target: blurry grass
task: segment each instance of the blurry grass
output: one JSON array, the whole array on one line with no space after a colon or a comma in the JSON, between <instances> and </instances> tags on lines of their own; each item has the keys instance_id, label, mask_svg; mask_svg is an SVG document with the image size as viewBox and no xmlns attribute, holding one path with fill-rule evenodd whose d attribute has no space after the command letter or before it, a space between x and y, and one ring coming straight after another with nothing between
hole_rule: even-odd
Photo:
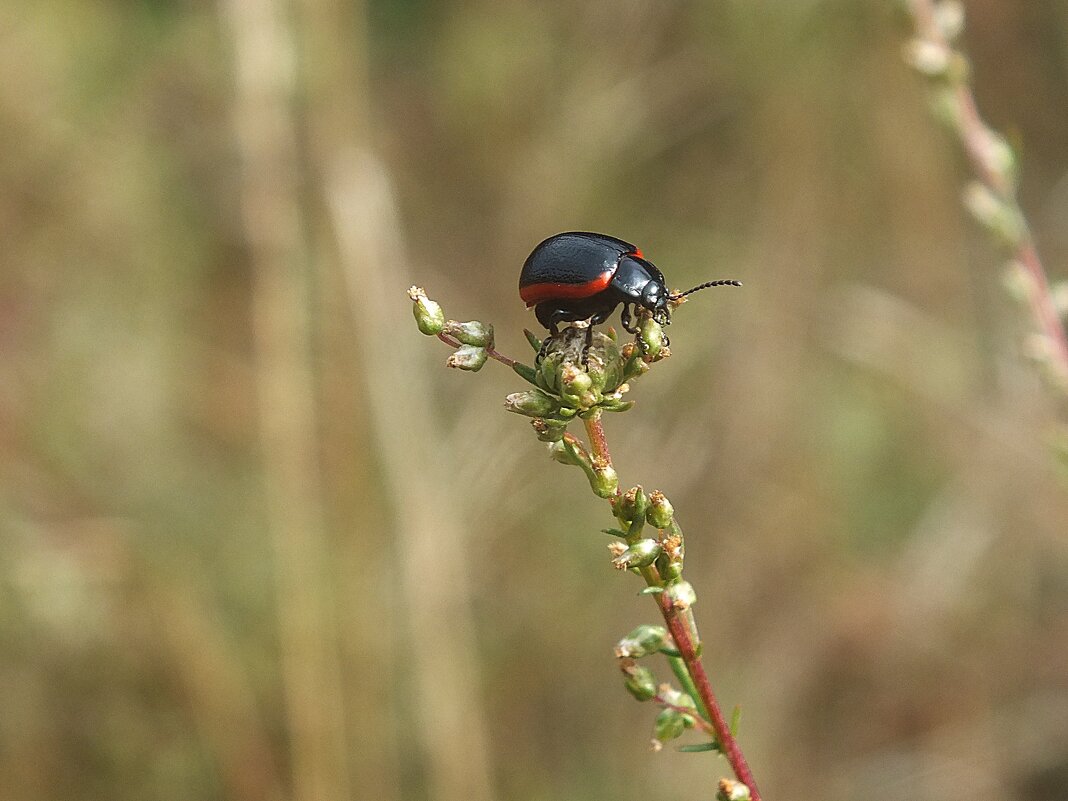
<instances>
[{"instance_id":1,"label":"blurry grass","mask_svg":"<svg viewBox=\"0 0 1068 801\"><path fill-rule=\"evenodd\" d=\"M739 3L598 5L371 3L370 143L393 180L411 269L455 313L494 321L502 348L522 352L525 317L514 291L519 265L533 243L558 229L599 228L638 241L678 287L718 276L745 280L744 295L686 307L671 330L675 353L613 436L619 471L671 495L689 535L688 564L703 595L697 611L726 703L746 699L742 728L768 797L801 797L817 776L837 798L1056 798L1068 741L1064 718L1044 711L1064 706L1067 502L1042 449L1049 402L1016 351L1015 313L1004 304L992 257L958 209L955 151L924 113L922 89L899 61L902 31L880 3L820 2L761 8ZM230 51L213 4L47 2L6 10L0 52L0 235L4 243L0 301L0 799L289 797L291 778L255 410L249 257L239 225ZM620 595L606 564L603 593L591 598L564 580L604 558L599 519L578 531L563 521L582 501L526 438L483 425L515 382L499 372L478 383L414 362L436 411L424 423L452 444L445 469L480 480L476 463L501 476L497 498L479 504L470 532L475 640L497 795L515 799L681 796L702 785L708 766L694 755L647 755L642 711L619 691L609 648L644 607ZM369 775L384 788L373 797L429 798L427 753L415 746L413 675L389 640L409 624L397 583L398 516L382 498L384 454L376 451L366 381L384 381L404 393L404 373L367 375L366 347L332 247L319 246L312 348L331 581L337 585L347 752L358 798ZM1068 172L1064 15L1057 5L1018 2L969 6L976 89L992 121L1024 142L1023 198L1055 275L1068 257L1062 182ZM320 244L331 240L320 165L336 143L302 117L301 213ZM404 283L386 254L373 264L407 325ZM661 466L656 475L635 474L636 452L647 449ZM363 300L388 318L393 300L374 292ZM673 391L682 376L705 387L690 398ZM562 511L529 508L549 488ZM693 333L710 318L718 332L707 344ZM323 61L304 51L304 76Z\"/></svg>"}]
</instances>

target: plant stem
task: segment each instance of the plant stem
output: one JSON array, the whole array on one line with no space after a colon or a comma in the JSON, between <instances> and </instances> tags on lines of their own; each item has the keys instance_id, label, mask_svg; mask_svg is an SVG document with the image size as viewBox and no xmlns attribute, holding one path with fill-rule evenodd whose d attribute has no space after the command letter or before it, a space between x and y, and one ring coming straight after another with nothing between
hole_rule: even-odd
<instances>
[{"instance_id":1,"label":"plant stem","mask_svg":"<svg viewBox=\"0 0 1068 801\"><path fill-rule=\"evenodd\" d=\"M973 92L965 79L955 80L952 88L955 111L956 130L967 156L980 180L1002 200L1019 210L1012 179L1006 171L995 168L990 159L991 142L996 137L980 116ZM1056 308L1045 271L1030 232L1025 223L1023 233L1014 248L1013 257L1023 267L1030 279L1029 303L1033 318L1049 342L1049 354L1050 364L1064 386L1068 380L1068 336ZM908 0L908 9L915 23L918 39L948 50L952 47L938 22L934 0Z\"/></svg>"},{"instance_id":2,"label":"plant stem","mask_svg":"<svg viewBox=\"0 0 1068 801\"><path fill-rule=\"evenodd\" d=\"M696 633L692 620L685 619L680 611L673 607L663 592L655 596L659 608L690 678L688 684L696 690L696 701L708 714L708 718L721 751L727 759L739 781L748 786L753 801L762 801L750 768L721 710L699 656L691 630ZM608 465L613 464L599 413L583 420L593 456ZM650 586L662 586L662 582L655 568L651 566L640 571Z\"/></svg>"},{"instance_id":3,"label":"plant stem","mask_svg":"<svg viewBox=\"0 0 1068 801\"><path fill-rule=\"evenodd\" d=\"M730 764L737 779L749 787L752 801L762 801L750 768L721 710L706 673L694 646L686 622L663 594L656 596L664 620L697 690L698 696L710 715L710 722L722 752Z\"/></svg>"},{"instance_id":4,"label":"plant stem","mask_svg":"<svg viewBox=\"0 0 1068 801\"><path fill-rule=\"evenodd\" d=\"M518 362L518 360L512 359L500 353L490 346L485 349L488 356L510 367L514 367ZM443 342L454 348L460 348L462 343L445 333L440 333L436 336Z\"/></svg>"}]
</instances>

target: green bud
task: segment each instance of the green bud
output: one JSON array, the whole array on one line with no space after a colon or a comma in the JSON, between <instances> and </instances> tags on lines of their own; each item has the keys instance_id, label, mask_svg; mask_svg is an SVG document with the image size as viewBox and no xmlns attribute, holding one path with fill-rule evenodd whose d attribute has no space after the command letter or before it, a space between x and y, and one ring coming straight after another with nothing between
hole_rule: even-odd
<instances>
[{"instance_id":1,"label":"green bud","mask_svg":"<svg viewBox=\"0 0 1068 801\"><path fill-rule=\"evenodd\" d=\"M996 132L986 127L980 140L979 156L989 172L1000 177L1008 187L1015 189L1017 183L1018 173L1017 159L1013 150L1006 140Z\"/></svg>"},{"instance_id":2,"label":"green bud","mask_svg":"<svg viewBox=\"0 0 1068 801\"><path fill-rule=\"evenodd\" d=\"M485 348L468 345L461 345L454 353L450 355L446 361L447 366L467 371L476 372L481 369L487 359L487 352Z\"/></svg>"},{"instance_id":3,"label":"green bud","mask_svg":"<svg viewBox=\"0 0 1068 801\"><path fill-rule=\"evenodd\" d=\"M615 656L622 658L628 657L636 659L659 652L660 648L667 642L668 632L666 628L662 626L644 624L637 627L617 643L615 650Z\"/></svg>"},{"instance_id":4,"label":"green bud","mask_svg":"<svg viewBox=\"0 0 1068 801\"><path fill-rule=\"evenodd\" d=\"M591 487L597 496L606 499L614 497L618 489L618 477L615 470L609 465L600 465L594 464L588 474Z\"/></svg>"},{"instance_id":5,"label":"green bud","mask_svg":"<svg viewBox=\"0 0 1068 801\"><path fill-rule=\"evenodd\" d=\"M548 451L550 456L553 460L566 465L577 465L580 463L575 458L572 451L567 448L564 440L553 441L548 444Z\"/></svg>"},{"instance_id":6,"label":"green bud","mask_svg":"<svg viewBox=\"0 0 1068 801\"><path fill-rule=\"evenodd\" d=\"M531 422L539 440L545 442L556 442L562 439L566 430L567 424L561 421L553 420L547 420L540 418L535 418Z\"/></svg>"},{"instance_id":7,"label":"green bud","mask_svg":"<svg viewBox=\"0 0 1068 801\"><path fill-rule=\"evenodd\" d=\"M677 738L682 735L687 727L685 718L690 717L672 708L664 708L657 716L654 726L654 736L657 741L664 742Z\"/></svg>"},{"instance_id":8,"label":"green bud","mask_svg":"<svg viewBox=\"0 0 1068 801\"><path fill-rule=\"evenodd\" d=\"M419 329L424 335L435 336L443 332L445 321L443 311L439 304L429 299L423 289L413 285L408 291L409 296L413 302L413 312Z\"/></svg>"},{"instance_id":9,"label":"green bud","mask_svg":"<svg viewBox=\"0 0 1068 801\"><path fill-rule=\"evenodd\" d=\"M658 529L663 529L667 528L671 525L673 518L673 508L671 504L661 491L657 490L651 493L649 497L649 506L646 512L646 518L648 523L652 526Z\"/></svg>"},{"instance_id":10,"label":"green bud","mask_svg":"<svg viewBox=\"0 0 1068 801\"><path fill-rule=\"evenodd\" d=\"M650 364L644 359L642 354L638 348L634 348L633 354L625 364L624 371L624 379L627 381L640 376L648 372L650 368Z\"/></svg>"},{"instance_id":11,"label":"green bud","mask_svg":"<svg viewBox=\"0 0 1068 801\"><path fill-rule=\"evenodd\" d=\"M666 684L660 688L659 695L662 702L670 705L696 711L696 705L692 697L688 694ZM690 721L686 727L692 726L694 722Z\"/></svg>"},{"instance_id":12,"label":"green bud","mask_svg":"<svg viewBox=\"0 0 1068 801\"><path fill-rule=\"evenodd\" d=\"M656 562L657 571L660 575L662 580L668 583L675 581L681 577L683 570L683 561L681 557L681 550L674 550L669 548L668 540L661 542L662 551Z\"/></svg>"},{"instance_id":13,"label":"green bud","mask_svg":"<svg viewBox=\"0 0 1068 801\"><path fill-rule=\"evenodd\" d=\"M665 591L665 595L671 606L680 611L684 611L690 608L697 600L696 592L690 583L683 580L678 580L668 585Z\"/></svg>"},{"instance_id":14,"label":"green bud","mask_svg":"<svg viewBox=\"0 0 1068 801\"><path fill-rule=\"evenodd\" d=\"M555 393L559 392L559 386L557 372L557 368L562 358L559 353L549 353L541 361L539 367L540 377L539 375L538 385L547 391Z\"/></svg>"},{"instance_id":15,"label":"green bud","mask_svg":"<svg viewBox=\"0 0 1068 801\"><path fill-rule=\"evenodd\" d=\"M661 553L661 546L657 540L646 538L637 541L630 545L624 552L612 559L612 563L615 568L622 570L633 568L645 567L653 563Z\"/></svg>"},{"instance_id":16,"label":"green bud","mask_svg":"<svg viewBox=\"0 0 1068 801\"><path fill-rule=\"evenodd\" d=\"M563 464L579 466L589 474L593 469L588 456L583 449L576 447L575 443L565 436L560 440L549 444L550 457Z\"/></svg>"},{"instance_id":17,"label":"green bud","mask_svg":"<svg viewBox=\"0 0 1068 801\"><path fill-rule=\"evenodd\" d=\"M662 326L650 317L645 317L641 323L639 331L639 338L646 362L656 361L664 348L665 342L665 336Z\"/></svg>"},{"instance_id":18,"label":"green bud","mask_svg":"<svg viewBox=\"0 0 1068 801\"><path fill-rule=\"evenodd\" d=\"M570 363L566 363L561 367L560 374L560 386L565 393L572 395L580 395L589 391L593 385L592 379L587 372Z\"/></svg>"},{"instance_id":19,"label":"green bud","mask_svg":"<svg viewBox=\"0 0 1068 801\"><path fill-rule=\"evenodd\" d=\"M591 348L588 359L585 371L591 382L591 389L600 395L604 389L607 376L605 365L605 361L601 354Z\"/></svg>"},{"instance_id":20,"label":"green bud","mask_svg":"<svg viewBox=\"0 0 1068 801\"><path fill-rule=\"evenodd\" d=\"M625 688L639 701L647 701L655 697L657 690L655 676L648 668L630 662L622 667L625 678Z\"/></svg>"},{"instance_id":21,"label":"green bud","mask_svg":"<svg viewBox=\"0 0 1068 801\"><path fill-rule=\"evenodd\" d=\"M507 395L504 404L508 411L532 417L540 418L553 415L559 408L558 402L537 388Z\"/></svg>"},{"instance_id":22,"label":"green bud","mask_svg":"<svg viewBox=\"0 0 1068 801\"><path fill-rule=\"evenodd\" d=\"M725 778L721 778L719 782L718 791L716 797L717 801L751 801L751 792L747 785L735 780Z\"/></svg>"},{"instance_id":23,"label":"green bud","mask_svg":"<svg viewBox=\"0 0 1068 801\"><path fill-rule=\"evenodd\" d=\"M464 344L478 347L491 348L494 343L494 335L492 325L478 321L458 322L450 320L445 323L444 332Z\"/></svg>"},{"instance_id":24,"label":"green bud","mask_svg":"<svg viewBox=\"0 0 1068 801\"><path fill-rule=\"evenodd\" d=\"M629 489L621 495L615 509L616 515L620 520L630 523L645 517L650 502L640 485Z\"/></svg>"},{"instance_id":25,"label":"green bud","mask_svg":"<svg viewBox=\"0 0 1068 801\"><path fill-rule=\"evenodd\" d=\"M992 189L975 180L965 188L963 195L964 204L978 222L1005 245L1013 248L1017 246L1025 235L1025 223L1018 209L1012 203L1001 198Z\"/></svg>"}]
</instances>

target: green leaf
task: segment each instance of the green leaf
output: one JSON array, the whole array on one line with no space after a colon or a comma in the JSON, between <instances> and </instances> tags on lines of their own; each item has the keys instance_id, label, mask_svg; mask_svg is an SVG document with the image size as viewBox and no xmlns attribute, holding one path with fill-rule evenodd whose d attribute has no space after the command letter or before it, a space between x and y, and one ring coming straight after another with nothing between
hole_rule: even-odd
<instances>
[{"instance_id":1,"label":"green leaf","mask_svg":"<svg viewBox=\"0 0 1068 801\"><path fill-rule=\"evenodd\" d=\"M524 333L528 342L534 350L536 352L540 352L542 345L542 340L537 337L534 333L527 329L524 329Z\"/></svg>"},{"instance_id":2,"label":"green leaf","mask_svg":"<svg viewBox=\"0 0 1068 801\"><path fill-rule=\"evenodd\" d=\"M679 747L678 751L686 753L696 753L713 751L717 752L721 749L716 741L711 741L706 743L685 745Z\"/></svg>"},{"instance_id":3,"label":"green leaf","mask_svg":"<svg viewBox=\"0 0 1068 801\"><path fill-rule=\"evenodd\" d=\"M618 537L622 538L626 536L626 533L619 529L615 528L606 528L601 530L602 532L609 535Z\"/></svg>"},{"instance_id":4,"label":"green leaf","mask_svg":"<svg viewBox=\"0 0 1068 801\"><path fill-rule=\"evenodd\" d=\"M737 736L739 728L741 713L741 706L736 705L733 710L729 726L729 730L732 736Z\"/></svg>"},{"instance_id":5,"label":"green leaf","mask_svg":"<svg viewBox=\"0 0 1068 801\"><path fill-rule=\"evenodd\" d=\"M641 590L638 594L641 595L647 595L660 594L664 592L664 588L657 586L650 586Z\"/></svg>"},{"instance_id":6,"label":"green leaf","mask_svg":"<svg viewBox=\"0 0 1068 801\"><path fill-rule=\"evenodd\" d=\"M530 383L537 385L536 378L537 374L533 367L517 362L512 365L515 372Z\"/></svg>"}]
</instances>

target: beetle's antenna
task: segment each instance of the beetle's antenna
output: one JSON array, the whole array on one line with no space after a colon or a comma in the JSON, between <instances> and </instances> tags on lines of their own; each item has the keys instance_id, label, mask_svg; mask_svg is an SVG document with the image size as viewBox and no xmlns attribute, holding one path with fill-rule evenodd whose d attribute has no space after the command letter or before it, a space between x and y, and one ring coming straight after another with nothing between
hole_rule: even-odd
<instances>
[{"instance_id":1,"label":"beetle's antenna","mask_svg":"<svg viewBox=\"0 0 1068 801\"><path fill-rule=\"evenodd\" d=\"M723 279L706 282L692 288L684 292L670 295L672 300L678 300L685 296L707 288L726 285L739 287L743 284L739 281L731 279Z\"/></svg>"}]
</instances>

